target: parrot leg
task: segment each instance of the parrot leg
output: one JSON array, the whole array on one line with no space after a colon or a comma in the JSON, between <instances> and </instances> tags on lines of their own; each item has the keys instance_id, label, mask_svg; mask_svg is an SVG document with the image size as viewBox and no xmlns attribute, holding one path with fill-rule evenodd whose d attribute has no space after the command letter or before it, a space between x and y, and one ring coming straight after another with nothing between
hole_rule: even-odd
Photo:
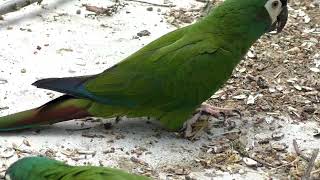
<instances>
[{"instance_id":1,"label":"parrot leg","mask_svg":"<svg viewBox=\"0 0 320 180\"><path fill-rule=\"evenodd\" d=\"M105 129L111 129L113 125L113 123L107 122L105 123L103 123L104 130ZM122 117L118 116L116 116L115 120L115 124L119 123L122 119Z\"/></svg>"},{"instance_id":2,"label":"parrot leg","mask_svg":"<svg viewBox=\"0 0 320 180\"><path fill-rule=\"evenodd\" d=\"M224 125L229 129L233 129L235 125L235 123L227 120L227 117L232 116L236 114L240 116L242 119L242 115L240 111L235 109L229 108L223 108L215 107L205 103L203 103L200 108L198 108L192 118L188 119L184 124L182 129L184 137L193 139L197 136L198 136L200 132L209 127L209 123L208 121L209 117L205 118L201 118L204 117L201 115L210 115L216 118L223 116L224 120L223 121Z\"/></svg>"},{"instance_id":3,"label":"parrot leg","mask_svg":"<svg viewBox=\"0 0 320 180\"><path fill-rule=\"evenodd\" d=\"M184 124L182 130L181 129L182 134L184 137L192 140L199 136L203 131L204 130L209 126L208 122L208 118L206 119L201 118L201 117L203 114L203 112L201 111L199 111L195 113L192 118L188 119Z\"/></svg>"},{"instance_id":4,"label":"parrot leg","mask_svg":"<svg viewBox=\"0 0 320 180\"><path fill-rule=\"evenodd\" d=\"M120 116L117 116L115 120L115 123L118 123L122 120Z\"/></svg>"}]
</instances>

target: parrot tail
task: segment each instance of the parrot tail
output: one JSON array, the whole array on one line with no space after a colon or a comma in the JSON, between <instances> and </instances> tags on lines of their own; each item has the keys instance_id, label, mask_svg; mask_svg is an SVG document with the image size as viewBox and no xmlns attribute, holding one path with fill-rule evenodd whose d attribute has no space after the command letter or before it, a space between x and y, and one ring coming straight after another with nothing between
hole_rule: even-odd
<instances>
[{"instance_id":1,"label":"parrot tail","mask_svg":"<svg viewBox=\"0 0 320 180\"><path fill-rule=\"evenodd\" d=\"M51 101L37 108L17 113L5 116L0 118L0 132L12 131L37 127L43 125L47 125L69 120L82 118L86 117L90 117L91 115L88 110L92 104L92 101L85 99L76 98L76 97L68 95L64 95Z\"/></svg>"}]
</instances>

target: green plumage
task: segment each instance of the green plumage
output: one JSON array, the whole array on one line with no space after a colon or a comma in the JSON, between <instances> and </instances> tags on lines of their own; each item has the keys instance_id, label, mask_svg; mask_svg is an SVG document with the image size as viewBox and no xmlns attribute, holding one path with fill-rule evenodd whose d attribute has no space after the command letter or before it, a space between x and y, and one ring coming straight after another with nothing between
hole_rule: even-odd
<instances>
[{"instance_id":1,"label":"green plumage","mask_svg":"<svg viewBox=\"0 0 320 180\"><path fill-rule=\"evenodd\" d=\"M27 125L48 124L71 119L75 117L95 116L108 118L118 116L138 117L145 116L157 118L167 128L171 130L178 130L200 104L206 100L220 88L229 78L233 70L255 41L262 35L270 29L272 21L264 6L267 0L226 0L223 4L213 9L209 15L192 25L171 32L152 42L114 66L100 74L92 76L80 77L46 79L35 82L34 85L40 88L48 89L68 94L73 97L73 101L63 99L49 104L50 108L41 107L41 117L46 117L42 121L38 120L32 123L27 122L23 119L34 119L39 116L37 112L31 115L26 110L24 118L17 118L11 115L0 119L0 129L9 130L23 128ZM55 112L63 116L58 119L49 113L55 106L68 103L66 107ZM76 114L67 118L64 110L69 108L87 112L80 115ZM16 122L12 126L4 125L3 120Z\"/></svg>"},{"instance_id":2,"label":"green plumage","mask_svg":"<svg viewBox=\"0 0 320 180\"><path fill-rule=\"evenodd\" d=\"M134 175L118 169L104 167L88 166L71 166L63 163L59 161L54 160L43 157L27 157L17 161L9 167L6 173L6 180L68 180L151 180L144 176Z\"/></svg>"}]
</instances>

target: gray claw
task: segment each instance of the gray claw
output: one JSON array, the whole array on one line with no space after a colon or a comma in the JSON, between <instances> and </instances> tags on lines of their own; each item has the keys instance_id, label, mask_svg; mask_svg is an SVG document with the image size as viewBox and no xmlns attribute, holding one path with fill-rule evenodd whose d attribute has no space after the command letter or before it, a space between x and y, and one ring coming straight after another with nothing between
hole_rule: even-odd
<instances>
[{"instance_id":1,"label":"gray claw","mask_svg":"<svg viewBox=\"0 0 320 180\"><path fill-rule=\"evenodd\" d=\"M119 117L118 115L115 120L116 123L118 123L121 119L120 115Z\"/></svg>"}]
</instances>

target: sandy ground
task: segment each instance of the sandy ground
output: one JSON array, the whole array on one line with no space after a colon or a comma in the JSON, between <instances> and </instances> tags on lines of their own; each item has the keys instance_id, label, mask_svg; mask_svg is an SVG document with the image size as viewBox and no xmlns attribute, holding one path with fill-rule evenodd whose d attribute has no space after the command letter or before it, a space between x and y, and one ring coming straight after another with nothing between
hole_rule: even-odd
<instances>
[{"instance_id":1,"label":"sandy ground","mask_svg":"<svg viewBox=\"0 0 320 180\"><path fill-rule=\"evenodd\" d=\"M78 1L44 0L42 6L33 5L17 12L6 15L5 20L0 22L1 33L0 56L0 116L5 115L38 106L61 95L54 92L35 88L30 84L39 79L49 77L58 77L96 74L113 65L151 41L176 28L167 22L163 15L169 8L153 6L152 12L147 10L150 5L133 2L128 2L112 16L88 16L91 12L85 10L82 4L88 4L105 7L115 4L111 0L86 0ZM194 142L180 138L174 133L164 131L158 124L150 123L145 120L124 120L109 129L105 129L102 123L96 119L72 121L61 123L38 130L30 130L12 133L2 133L0 137L0 171L2 175L9 165L20 157L34 155L46 155L76 165L90 164L117 167L136 173L149 175L157 179L184 179L188 177L199 179L249 179L284 178L289 176L284 172L278 175L264 167L252 167L241 160L237 161L237 171L234 170L234 165L225 168L210 166L205 168L201 160L214 156L205 147L225 135L225 130L221 128L214 128ZM241 121L236 118L237 126L233 131L240 131L245 134L246 148L253 147L257 140L256 133L272 137L275 132L282 133L280 139L273 142L286 144L285 153L293 152L292 140L296 139L301 149L311 149L320 146L319 140L313 137L314 131L320 128L316 121L309 121L301 123L293 122L289 116L274 117L264 114L256 114L264 121L259 125L254 123L256 119L244 116ZM178 7L191 8L199 8L204 4L191 0L174 0L170 1ZM138 32L146 29L152 34L143 37L135 38ZM162 0L149 1L162 4ZM77 10L81 10L81 14L76 14Z\"/></svg>"}]
</instances>

